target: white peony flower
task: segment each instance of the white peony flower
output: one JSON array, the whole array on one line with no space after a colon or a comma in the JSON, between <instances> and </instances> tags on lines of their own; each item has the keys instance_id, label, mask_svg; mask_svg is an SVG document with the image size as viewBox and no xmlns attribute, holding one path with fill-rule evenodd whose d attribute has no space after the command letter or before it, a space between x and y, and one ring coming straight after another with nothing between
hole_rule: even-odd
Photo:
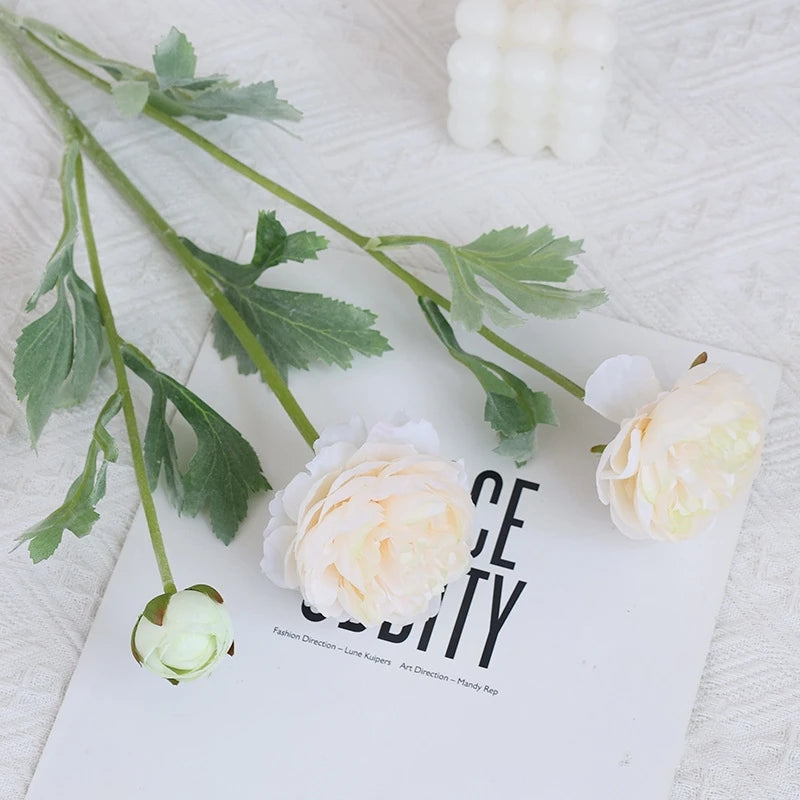
<instances>
[{"instance_id":1,"label":"white peony flower","mask_svg":"<svg viewBox=\"0 0 800 800\"><path fill-rule=\"evenodd\" d=\"M601 501L610 507L612 520L619 530L631 538L683 540L711 527L717 515L751 482L759 462L763 439L764 414L742 375L706 362L694 366L677 381L671 391L662 391L649 360L641 356L620 355L603 362L586 383L585 403L621 426L620 432L605 448L596 471L597 489Z\"/></svg>"},{"instance_id":2,"label":"white peony flower","mask_svg":"<svg viewBox=\"0 0 800 800\"><path fill-rule=\"evenodd\" d=\"M462 576L469 568L474 535L474 508L467 489L467 479L462 464L438 456L439 438L429 422L413 421L398 425L378 423L367 432L362 420L355 416L349 423L327 428L315 444L315 458L269 503L271 518L265 532L263 570L277 586L300 590L305 602L323 616L375 625L385 621L402 624L435 614L444 585Z\"/></svg>"},{"instance_id":3,"label":"white peony flower","mask_svg":"<svg viewBox=\"0 0 800 800\"><path fill-rule=\"evenodd\" d=\"M131 649L138 663L174 684L195 679L210 673L224 654L233 655L233 635L230 615L222 604L222 597L211 586L197 585L176 593L160 595L149 602L134 627L131 639Z\"/></svg>"}]
</instances>

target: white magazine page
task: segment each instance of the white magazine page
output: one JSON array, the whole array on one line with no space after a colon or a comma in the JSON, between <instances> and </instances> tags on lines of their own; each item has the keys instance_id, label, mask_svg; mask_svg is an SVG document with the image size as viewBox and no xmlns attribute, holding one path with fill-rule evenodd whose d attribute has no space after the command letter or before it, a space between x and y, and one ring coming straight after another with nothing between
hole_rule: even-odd
<instances>
[{"instance_id":1,"label":"white magazine page","mask_svg":"<svg viewBox=\"0 0 800 800\"><path fill-rule=\"evenodd\" d=\"M136 666L129 649L130 631L145 602L161 591L141 511L132 527L28 795L29 800L259 797L372 799L534 797L546 800L660 800L668 797L746 504L744 496L705 535L681 544L630 541L617 532L595 494L593 445L609 441L616 427L535 373L507 359L476 337L462 335L462 344L513 370L534 389L551 392L561 426L539 429L537 454L523 469L493 453L495 435L482 420L484 395L474 378L444 351L422 317L413 296L365 256L330 249L316 262L277 268L263 277L272 285L322 291L378 312L377 326L396 348L379 359L358 358L349 372L318 366L291 375L291 388L318 430L359 413L370 424L403 413L432 421L441 436L443 454L464 460L471 481L477 479L479 549L470 574L447 588L438 617L406 628L385 626L363 631L303 612L299 595L273 586L259 570L269 495L256 496L237 539L227 548L213 537L205 519L178 518L161 493L156 500L178 588L201 582L219 588L234 619L237 653L205 681L174 687ZM651 358L664 385L670 385L702 351L748 376L769 413L781 375L777 365L588 314L574 321L534 321L508 333L512 341L582 384L604 358L626 351ZM279 489L311 458L311 452L257 376L240 377L232 360L220 362L208 338L188 385L242 431L256 449L272 486Z\"/></svg>"}]
</instances>

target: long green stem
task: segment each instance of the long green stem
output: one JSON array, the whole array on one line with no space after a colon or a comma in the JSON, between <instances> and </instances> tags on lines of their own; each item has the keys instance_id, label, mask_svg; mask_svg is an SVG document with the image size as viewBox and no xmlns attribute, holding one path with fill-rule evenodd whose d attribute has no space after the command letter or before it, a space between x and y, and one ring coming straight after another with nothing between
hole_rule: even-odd
<instances>
[{"instance_id":1,"label":"long green stem","mask_svg":"<svg viewBox=\"0 0 800 800\"><path fill-rule=\"evenodd\" d=\"M311 446L320 436L299 405L277 369L253 333L227 298L181 240L175 231L154 208L50 85L20 47L0 17L0 37L7 45L23 75L61 125L66 134L77 139L82 149L127 202L135 209L168 249L173 253L232 330L258 369L265 382L273 392L306 442Z\"/></svg>"},{"instance_id":2,"label":"long green stem","mask_svg":"<svg viewBox=\"0 0 800 800\"><path fill-rule=\"evenodd\" d=\"M119 390L136 479L155 557L164 591L168 593L176 593L176 588L169 564L153 498L148 481L142 445L126 371L121 350L122 342L117 331L112 311L105 288L90 216L82 159L78 154L75 170L76 189L81 220L89 262L99 308L105 330Z\"/></svg>"},{"instance_id":3,"label":"long green stem","mask_svg":"<svg viewBox=\"0 0 800 800\"><path fill-rule=\"evenodd\" d=\"M404 282L417 296L429 298L446 310L451 309L449 300L384 253L369 246L374 240L357 232L315 205L239 160L191 128L147 103L143 110L146 115L180 135L203 150L217 161L327 226L366 252L392 274ZM502 351L541 374L580 400L584 398L584 388L545 363L531 356L486 326L482 326L478 331L481 336ZM72 71L96 87L109 93L113 90L111 84L77 64L28 31L29 38ZM390 239L400 239L404 237L381 237L381 242Z\"/></svg>"},{"instance_id":4,"label":"long green stem","mask_svg":"<svg viewBox=\"0 0 800 800\"><path fill-rule=\"evenodd\" d=\"M234 333L303 438L312 447L319 435L293 395L277 369L236 309L181 240L177 233L161 216L79 120L77 124L82 135L82 146L94 163L109 181L150 226L162 242L177 258Z\"/></svg>"}]
</instances>

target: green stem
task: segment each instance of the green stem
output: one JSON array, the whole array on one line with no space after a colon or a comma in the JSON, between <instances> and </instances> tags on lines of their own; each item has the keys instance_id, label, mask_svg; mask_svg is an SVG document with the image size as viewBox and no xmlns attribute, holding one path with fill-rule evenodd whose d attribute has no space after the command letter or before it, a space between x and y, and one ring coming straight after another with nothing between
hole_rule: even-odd
<instances>
[{"instance_id":1,"label":"green stem","mask_svg":"<svg viewBox=\"0 0 800 800\"><path fill-rule=\"evenodd\" d=\"M299 405L275 366L237 311L178 235L127 176L50 85L20 47L0 18L0 38L6 43L23 75L61 125L66 135L77 139L83 150L129 205L133 207L153 230L161 241L177 258L234 333L306 442L311 446L320 436Z\"/></svg>"},{"instance_id":2,"label":"green stem","mask_svg":"<svg viewBox=\"0 0 800 800\"><path fill-rule=\"evenodd\" d=\"M74 122L74 115L69 107L61 101L59 96L52 89L22 49L17 38L19 31L14 25L9 13L6 9L0 7L0 39L17 71L51 114L59 125L65 138L77 138Z\"/></svg>"},{"instance_id":3,"label":"green stem","mask_svg":"<svg viewBox=\"0 0 800 800\"><path fill-rule=\"evenodd\" d=\"M77 75L82 79L92 84L97 88L110 94L112 91L112 87L110 83L91 72L65 56L59 51L34 34L33 30L24 26L29 22L27 19L19 19L18 24L19 28L26 37L27 40L46 52L70 71ZM0 12L2 12L2 7L0 7Z\"/></svg>"},{"instance_id":4,"label":"green stem","mask_svg":"<svg viewBox=\"0 0 800 800\"><path fill-rule=\"evenodd\" d=\"M122 342L118 334L102 276L89 210L82 159L79 153L75 169L76 188L82 227L86 243L88 258L99 308L105 330L117 381L130 447L136 479L155 557L165 593L176 593L176 588L169 564L153 498L148 481L141 440L121 349Z\"/></svg>"},{"instance_id":5,"label":"green stem","mask_svg":"<svg viewBox=\"0 0 800 800\"><path fill-rule=\"evenodd\" d=\"M319 435L259 342L235 308L209 275L203 266L183 243L177 233L161 216L80 121L77 121L82 146L97 167L122 196L140 215L154 231L163 244L173 253L230 328L258 369L262 377L284 409L303 438L312 447Z\"/></svg>"},{"instance_id":6,"label":"green stem","mask_svg":"<svg viewBox=\"0 0 800 800\"><path fill-rule=\"evenodd\" d=\"M147 103L142 112L148 117L172 130L198 147L225 166L322 223L366 252L389 272L402 281L419 297L427 297L446 310L450 310L450 301L423 281L418 278L384 253L371 246L374 240L359 233L315 205L273 180L253 169L183 123ZM580 400L584 398L584 388L545 363L531 356L486 326L482 326L478 331L481 336L503 352L538 372ZM111 84L75 63L28 31L26 32L30 39L70 70L99 89L111 93ZM418 237L387 236L379 238L382 244L393 242L399 246L403 238L413 238L415 243L423 241Z\"/></svg>"}]
</instances>

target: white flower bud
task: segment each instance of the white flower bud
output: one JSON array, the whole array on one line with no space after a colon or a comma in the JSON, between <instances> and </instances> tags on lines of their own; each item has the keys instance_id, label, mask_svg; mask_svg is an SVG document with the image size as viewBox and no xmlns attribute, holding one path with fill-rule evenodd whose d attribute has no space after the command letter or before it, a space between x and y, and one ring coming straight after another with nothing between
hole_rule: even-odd
<instances>
[{"instance_id":1,"label":"white flower bud","mask_svg":"<svg viewBox=\"0 0 800 800\"><path fill-rule=\"evenodd\" d=\"M224 654L233 655L233 635L231 619L218 592L209 586L200 584L173 594L158 595L148 603L132 630L131 647L135 659L143 666L174 684L199 678L210 673Z\"/></svg>"}]
</instances>

